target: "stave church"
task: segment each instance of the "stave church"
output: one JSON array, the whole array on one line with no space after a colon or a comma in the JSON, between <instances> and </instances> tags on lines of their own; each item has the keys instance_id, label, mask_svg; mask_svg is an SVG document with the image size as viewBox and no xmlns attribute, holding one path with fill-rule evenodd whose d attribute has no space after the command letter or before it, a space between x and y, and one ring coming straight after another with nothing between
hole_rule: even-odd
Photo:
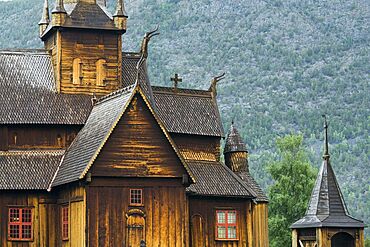
<instances>
[{"instance_id":1,"label":"stave church","mask_svg":"<svg viewBox=\"0 0 370 247\"><path fill-rule=\"evenodd\" d=\"M148 48L151 39L158 34L157 29L145 34L140 51L126 53L122 38L127 28L127 17L123 0L116 0L114 14L108 11L105 0L55 0L49 13L49 1L45 0L41 20L38 24L40 37L45 47L39 50L0 50L0 246L91 247L147 247L228 246L268 247L267 205L269 200L249 172L247 148L234 123L225 135L217 104L217 83L223 76L212 78L209 90L198 90L178 87L179 76L173 77L174 87L160 87L151 85L147 69ZM222 156L221 141L226 138Z\"/></svg>"}]
</instances>

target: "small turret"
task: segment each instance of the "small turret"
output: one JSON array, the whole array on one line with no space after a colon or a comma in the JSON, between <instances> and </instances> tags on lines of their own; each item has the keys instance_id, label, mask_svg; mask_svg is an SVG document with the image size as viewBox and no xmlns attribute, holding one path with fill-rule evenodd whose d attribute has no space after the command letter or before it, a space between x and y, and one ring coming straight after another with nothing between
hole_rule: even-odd
<instances>
[{"instance_id":1,"label":"small turret","mask_svg":"<svg viewBox=\"0 0 370 247\"><path fill-rule=\"evenodd\" d=\"M47 28L49 24L50 21L49 14L48 0L44 0L44 3L42 17L39 23L38 22L39 28L39 33L40 37L41 37Z\"/></svg>"},{"instance_id":2,"label":"small turret","mask_svg":"<svg viewBox=\"0 0 370 247\"><path fill-rule=\"evenodd\" d=\"M224 152L225 163L232 171L237 173L246 171L249 172L248 161L248 152L246 146L241 137L237 129L235 128L234 123L232 123L230 129L229 133L227 137L225 145Z\"/></svg>"},{"instance_id":3,"label":"small turret","mask_svg":"<svg viewBox=\"0 0 370 247\"><path fill-rule=\"evenodd\" d=\"M54 9L52 11L52 25L55 26L61 26L64 24L67 13L64 7L64 5L63 0L56 0Z\"/></svg>"},{"instance_id":4,"label":"small turret","mask_svg":"<svg viewBox=\"0 0 370 247\"><path fill-rule=\"evenodd\" d=\"M127 18L128 18L124 5L123 0L117 0L116 9L116 10L113 16L114 23L117 29L126 30L127 26Z\"/></svg>"}]
</instances>

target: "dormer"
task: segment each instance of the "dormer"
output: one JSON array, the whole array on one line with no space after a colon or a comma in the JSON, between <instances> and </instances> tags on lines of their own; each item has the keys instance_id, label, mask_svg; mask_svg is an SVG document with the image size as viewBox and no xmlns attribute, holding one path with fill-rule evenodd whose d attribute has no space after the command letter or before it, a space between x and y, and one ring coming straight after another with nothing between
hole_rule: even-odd
<instances>
[{"instance_id":1,"label":"dormer","mask_svg":"<svg viewBox=\"0 0 370 247\"><path fill-rule=\"evenodd\" d=\"M56 86L58 93L77 94L89 94L104 95L116 90L121 87L122 69L122 35L126 30L126 26L127 16L124 7L123 0L116 0L116 10L114 14L110 14L107 9L105 0L56 0L55 5L51 13L51 21L49 18L48 1L45 0L43 11L43 16L40 22L40 37L44 42L45 48L51 53L54 70Z\"/></svg>"}]
</instances>

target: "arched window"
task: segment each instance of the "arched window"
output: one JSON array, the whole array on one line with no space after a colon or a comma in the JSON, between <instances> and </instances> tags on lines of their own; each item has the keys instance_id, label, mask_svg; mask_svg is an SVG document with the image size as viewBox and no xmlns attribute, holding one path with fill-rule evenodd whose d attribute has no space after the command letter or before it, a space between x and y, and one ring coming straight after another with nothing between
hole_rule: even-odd
<instances>
[{"instance_id":1,"label":"arched window","mask_svg":"<svg viewBox=\"0 0 370 247\"><path fill-rule=\"evenodd\" d=\"M80 58L75 58L73 61L73 84L78 85L80 85L82 81L83 77L82 72L82 62Z\"/></svg>"},{"instance_id":2,"label":"arched window","mask_svg":"<svg viewBox=\"0 0 370 247\"><path fill-rule=\"evenodd\" d=\"M331 247L355 247L355 241L354 237L349 234L349 233L344 232L340 232L336 234L331 238Z\"/></svg>"},{"instance_id":3,"label":"arched window","mask_svg":"<svg viewBox=\"0 0 370 247\"><path fill-rule=\"evenodd\" d=\"M99 86L103 86L105 85L106 75L106 60L103 59L99 59L96 63L96 85Z\"/></svg>"}]
</instances>

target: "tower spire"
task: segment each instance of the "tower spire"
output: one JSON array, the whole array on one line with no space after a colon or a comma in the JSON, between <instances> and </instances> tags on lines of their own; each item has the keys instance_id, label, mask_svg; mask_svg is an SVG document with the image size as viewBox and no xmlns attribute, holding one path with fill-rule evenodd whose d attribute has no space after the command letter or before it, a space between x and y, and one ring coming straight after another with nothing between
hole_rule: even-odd
<instances>
[{"instance_id":1,"label":"tower spire","mask_svg":"<svg viewBox=\"0 0 370 247\"><path fill-rule=\"evenodd\" d=\"M123 30L126 30L127 21L127 17L128 17L126 12L125 9L124 5L123 0L117 0L116 9L116 10L113 16L114 22L116 27Z\"/></svg>"},{"instance_id":2,"label":"tower spire","mask_svg":"<svg viewBox=\"0 0 370 247\"><path fill-rule=\"evenodd\" d=\"M323 159L327 160L328 159L330 158L329 152L328 137L328 127L327 116L325 115L323 115L324 121L324 136L325 134L324 139L324 152Z\"/></svg>"},{"instance_id":3,"label":"tower spire","mask_svg":"<svg viewBox=\"0 0 370 247\"><path fill-rule=\"evenodd\" d=\"M52 11L52 14L57 13L66 13L66 9L65 11L63 0L56 0L54 8Z\"/></svg>"},{"instance_id":4,"label":"tower spire","mask_svg":"<svg viewBox=\"0 0 370 247\"><path fill-rule=\"evenodd\" d=\"M44 0L44 4L43 8L42 17L39 23L37 24L39 24L40 38L44 32L49 24L50 21L49 14L48 0Z\"/></svg>"}]
</instances>

